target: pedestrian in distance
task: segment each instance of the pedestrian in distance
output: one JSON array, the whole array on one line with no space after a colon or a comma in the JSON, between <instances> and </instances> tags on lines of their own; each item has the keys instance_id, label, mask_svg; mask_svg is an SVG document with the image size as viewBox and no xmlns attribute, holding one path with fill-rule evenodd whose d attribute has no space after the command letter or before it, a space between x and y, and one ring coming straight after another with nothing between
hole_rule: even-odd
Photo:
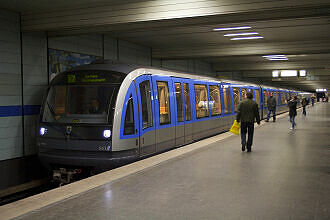
<instances>
[{"instance_id":1,"label":"pedestrian in distance","mask_svg":"<svg viewBox=\"0 0 330 220\"><path fill-rule=\"evenodd\" d=\"M253 102L253 96L252 92L248 92L247 95L247 99L244 100L240 103L238 107L238 111L236 120L241 123L241 137L242 151L245 151L245 148L247 148L247 152L251 152L252 144L253 143L254 125L255 119L258 125L259 123L260 125L260 118L259 114L258 105L254 100ZM248 132L248 139L246 142L246 135Z\"/></svg>"},{"instance_id":2,"label":"pedestrian in distance","mask_svg":"<svg viewBox=\"0 0 330 220\"><path fill-rule=\"evenodd\" d=\"M305 117L306 115L306 110L307 102L306 97L303 97L302 100L301 105L302 103L303 111L302 113Z\"/></svg>"},{"instance_id":3,"label":"pedestrian in distance","mask_svg":"<svg viewBox=\"0 0 330 220\"><path fill-rule=\"evenodd\" d=\"M273 114L273 122L277 121L276 120L276 106L277 104L276 99L273 95L273 93L271 93L269 98L267 100L268 113L267 117L266 122L269 122L269 119L272 112Z\"/></svg>"},{"instance_id":4,"label":"pedestrian in distance","mask_svg":"<svg viewBox=\"0 0 330 220\"><path fill-rule=\"evenodd\" d=\"M314 105L315 99L316 99L314 95L311 97L312 105L313 107Z\"/></svg>"},{"instance_id":5,"label":"pedestrian in distance","mask_svg":"<svg viewBox=\"0 0 330 220\"><path fill-rule=\"evenodd\" d=\"M297 96L293 96L291 100L290 100L288 104L289 110L289 114L291 125L290 129L292 130L296 127L295 118L295 117L297 114L296 107L297 109Z\"/></svg>"}]
</instances>

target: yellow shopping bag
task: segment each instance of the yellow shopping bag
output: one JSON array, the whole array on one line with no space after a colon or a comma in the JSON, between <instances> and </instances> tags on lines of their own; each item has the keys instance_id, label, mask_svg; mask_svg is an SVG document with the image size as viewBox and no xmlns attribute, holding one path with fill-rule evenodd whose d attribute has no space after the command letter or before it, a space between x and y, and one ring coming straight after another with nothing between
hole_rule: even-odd
<instances>
[{"instance_id":1,"label":"yellow shopping bag","mask_svg":"<svg viewBox=\"0 0 330 220\"><path fill-rule=\"evenodd\" d=\"M236 135L239 135L240 125L240 123L235 120L231 128L230 127L230 132L231 132Z\"/></svg>"}]
</instances>

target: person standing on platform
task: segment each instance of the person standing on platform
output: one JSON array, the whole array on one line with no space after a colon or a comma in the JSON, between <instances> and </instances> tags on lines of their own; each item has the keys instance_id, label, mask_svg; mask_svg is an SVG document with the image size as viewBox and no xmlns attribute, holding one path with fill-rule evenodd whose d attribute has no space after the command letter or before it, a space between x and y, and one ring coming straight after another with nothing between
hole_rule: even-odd
<instances>
[{"instance_id":1,"label":"person standing on platform","mask_svg":"<svg viewBox=\"0 0 330 220\"><path fill-rule=\"evenodd\" d=\"M296 107L297 109L297 96L293 96L291 100L290 100L288 104L289 108L289 114L291 125L290 129L292 130L294 129L296 125L295 121L295 117L297 114Z\"/></svg>"},{"instance_id":2,"label":"person standing on platform","mask_svg":"<svg viewBox=\"0 0 330 220\"><path fill-rule=\"evenodd\" d=\"M241 137L242 151L245 151L245 148L247 148L247 152L251 152L251 149L253 141L254 126L255 118L258 125L259 123L260 125L260 118L259 114L258 105L254 100L253 102L253 93L248 91L247 95L247 99L244 100L239 104L237 118L236 117L237 122L241 122ZM246 142L246 135L248 132L248 139Z\"/></svg>"},{"instance_id":3,"label":"person standing on platform","mask_svg":"<svg viewBox=\"0 0 330 220\"><path fill-rule=\"evenodd\" d=\"M311 98L312 103L312 107L313 105L314 107L315 97L313 94Z\"/></svg>"},{"instance_id":4,"label":"person standing on platform","mask_svg":"<svg viewBox=\"0 0 330 220\"><path fill-rule=\"evenodd\" d=\"M271 93L269 98L267 100L268 113L267 117L266 122L269 122L269 119L272 111L273 114L273 122L277 121L276 120L276 106L277 104L276 99L273 95L273 93Z\"/></svg>"},{"instance_id":5,"label":"person standing on platform","mask_svg":"<svg viewBox=\"0 0 330 220\"><path fill-rule=\"evenodd\" d=\"M306 110L307 102L306 97L303 97L302 100L301 105L302 103L303 111L302 113L305 117L306 115Z\"/></svg>"}]
</instances>

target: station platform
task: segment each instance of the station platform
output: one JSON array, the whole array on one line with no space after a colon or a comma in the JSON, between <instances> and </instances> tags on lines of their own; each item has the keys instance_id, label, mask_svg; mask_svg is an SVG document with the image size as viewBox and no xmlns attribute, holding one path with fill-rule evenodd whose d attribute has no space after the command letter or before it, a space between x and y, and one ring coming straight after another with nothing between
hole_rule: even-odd
<instances>
[{"instance_id":1,"label":"station platform","mask_svg":"<svg viewBox=\"0 0 330 220\"><path fill-rule=\"evenodd\" d=\"M330 103L319 103L312 107L307 108L307 117L302 116L301 110L297 112L297 130L290 130L287 113L280 115L276 123L268 122L256 127L252 153L241 152L240 137L229 133L222 134L115 169L57 189L0 207L0 219L16 218L21 219L103 219L255 219L330 219Z\"/></svg>"}]
</instances>

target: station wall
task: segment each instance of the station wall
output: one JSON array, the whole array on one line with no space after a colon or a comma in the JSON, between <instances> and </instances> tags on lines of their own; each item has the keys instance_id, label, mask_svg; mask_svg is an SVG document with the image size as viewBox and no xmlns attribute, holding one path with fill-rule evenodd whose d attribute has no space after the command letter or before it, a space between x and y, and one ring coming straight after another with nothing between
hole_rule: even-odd
<instances>
[{"instance_id":1,"label":"station wall","mask_svg":"<svg viewBox=\"0 0 330 220\"><path fill-rule=\"evenodd\" d=\"M21 103L22 105L21 71L20 26L18 14L5 11L0 9L0 88L0 161L3 160L22 156L23 152L22 143L22 118L21 114L22 110Z\"/></svg>"},{"instance_id":2,"label":"station wall","mask_svg":"<svg viewBox=\"0 0 330 220\"><path fill-rule=\"evenodd\" d=\"M92 34L76 36L56 37L47 37L46 33L21 33L20 26L20 19L19 14L0 9L0 128L0 172L2 177L0 180L0 190L7 187L23 183L36 177L41 177L38 173L42 172L36 156L37 151L36 142L38 116L44 92L48 85L49 78L48 74L48 49L62 50L81 54L97 56L116 62L128 63L172 69L191 73L211 75L215 76L212 71L212 65L201 61L187 60L168 60L152 59L152 48L139 45L106 35L100 34Z\"/></svg>"}]
</instances>

